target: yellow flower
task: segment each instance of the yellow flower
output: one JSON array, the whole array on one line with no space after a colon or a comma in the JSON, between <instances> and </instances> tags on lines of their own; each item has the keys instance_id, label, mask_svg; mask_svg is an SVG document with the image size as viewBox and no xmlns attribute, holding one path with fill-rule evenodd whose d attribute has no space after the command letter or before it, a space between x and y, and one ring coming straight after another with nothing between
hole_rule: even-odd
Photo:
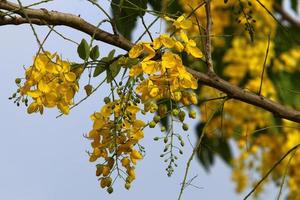
<instances>
[{"instance_id":1,"label":"yellow flower","mask_svg":"<svg viewBox=\"0 0 300 200\"><path fill-rule=\"evenodd\" d=\"M130 50L129 53L129 57L132 58L136 58L140 56L144 50L144 48L142 44L136 44L138 45L134 45Z\"/></svg>"},{"instance_id":2,"label":"yellow flower","mask_svg":"<svg viewBox=\"0 0 300 200\"><path fill-rule=\"evenodd\" d=\"M173 26L174 26L178 29L190 29L192 26L192 21L187 19L186 19L184 15L182 15L175 20L171 18L167 17L164 18L168 21L169 21L173 22Z\"/></svg>"}]
</instances>

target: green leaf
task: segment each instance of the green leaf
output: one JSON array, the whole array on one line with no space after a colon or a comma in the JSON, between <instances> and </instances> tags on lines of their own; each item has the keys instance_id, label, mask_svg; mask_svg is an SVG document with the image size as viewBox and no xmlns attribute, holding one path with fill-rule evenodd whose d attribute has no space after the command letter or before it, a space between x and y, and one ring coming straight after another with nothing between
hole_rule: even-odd
<instances>
[{"instance_id":1,"label":"green leaf","mask_svg":"<svg viewBox=\"0 0 300 200\"><path fill-rule=\"evenodd\" d=\"M221 158L226 164L231 165L232 156L232 152L230 146L228 142L225 138L215 136L217 137L210 138L204 135L202 141L200 150L197 153L198 158L200 162L206 171L210 171L209 170L212 166L214 164L214 160L215 156L220 156ZM202 137L201 136L202 131L205 125L205 123L199 123L196 127L196 133L198 134L198 138Z\"/></svg>"},{"instance_id":2,"label":"green leaf","mask_svg":"<svg viewBox=\"0 0 300 200\"><path fill-rule=\"evenodd\" d=\"M96 67L93 74L93 77L97 77L98 76L106 70L106 64L101 62L100 60L100 62Z\"/></svg>"},{"instance_id":3,"label":"green leaf","mask_svg":"<svg viewBox=\"0 0 300 200\"><path fill-rule=\"evenodd\" d=\"M227 138L216 138L216 144L215 148L217 148L218 153L223 160L226 164L231 165L232 155L231 148L230 150L230 145L229 145L227 140L225 139Z\"/></svg>"},{"instance_id":4,"label":"green leaf","mask_svg":"<svg viewBox=\"0 0 300 200\"><path fill-rule=\"evenodd\" d=\"M153 9L157 11L161 11L162 6L161 3L163 1L159 0L149 0L149 4L153 7Z\"/></svg>"},{"instance_id":5,"label":"green leaf","mask_svg":"<svg viewBox=\"0 0 300 200\"><path fill-rule=\"evenodd\" d=\"M89 56L90 50L90 48L86 40L84 39L83 38L77 49L77 52L80 58L84 60L87 60Z\"/></svg>"},{"instance_id":6,"label":"green leaf","mask_svg":"<svg viewBox=\"0 0 300 200\"><path fill-rule=\"evenodd\" d=\"M298 0L291 0L291 8L296 12L297 12L298 2Z\"/></svg>"},{"instance_id":7,"label":"green leaf","mask_svg":"<svg viewBox=\"0 0 300 200\"><path fill-rule=\"evenodd\" d=\"M93 47L90 53L90 58L95 61L96 60L99 58L100 54L98 45L97 45Z\"/></svg>"},{"instance_id":8,"label":"green leaf","mask_svg":"<svg viewBox=\"0 0 300 200\"><path fill-rule=\"evenodd\" d=\"M126 38L130 40L132 32L136 24L137 19L139 16L143 16L145 13L145 9L147 9L147 0L112 0L111 5L112 12L113 14L113 18L116 25L117 30Z\"/></svg>"},{"instance_id":9,"label":"green leaf","mask_svg":"<svg viewBox=\"0 0 300 200\"><path fill-rule=\"evenodd\" d=\"M115 61L111 64L110 64L107 70L107 83L109 83L113 81L116 76L117 76L120 71L121 67L122 66L118 64L118 61Z\"/></svg>"},{"instance_id":10,"label":"green leaf","mask_svg":"<svg viewBox=\"0 0 300 200\"><path fill-rule=\"evenodd\" d=\"M118 67L113 66L116 65L118 63L117 60L115 62L111 63L114 58L115 53L115 49L111 50L107 56L102 58L99 62L99 63L96 67L94 71L93 77L97 77L98 76L106 70L107 72L107 82L111 82L116 75L117 75L120 70ZM120 66L119 66L120 68L122 67Z\"/></svg>"},{"instance_id":11,"label":"green leaf","mask_svg":"<svg viewBox=\"0 0 300 200\"><path fill-rule=\"evenodd\" d=\"M298 84L294 84L298 82L299 82L299 78L300 74L299 72L287 73L288 72L283 72L278 75L272 75L272 79L273 79L277 88L277 90L279 94L280 99L283 104L286 104L298 109L300 108L300 94L299 96L300 87Z\"/></svg>"},{"instance_id":12,"label":"green leaf","mask_svg":"<svg viewBox=\"0 0 300 200\"><path fill-rule=\"evenodd\" d=\"M111 60L114 58L115 53L115 49L114 49L110 51L107 57L110 61Z\"/></svg>"},{"instance_id":13,"label":"green leaf","mask_svg":"<svg viewBox=\"0 0 300 200\"><path fill-rule=\"evenodd\" d=\"M173 14L180 15L182 13L183 13L182 7L180 3L178 2L180 1L169 1L167 2L167 6L166 13L167 13L171 15L175 15ZM162 8L162 2L164 1L158 0L149 0L149 4L153 7L153 10L160 12Z\"/></svg>"}]
</instances>

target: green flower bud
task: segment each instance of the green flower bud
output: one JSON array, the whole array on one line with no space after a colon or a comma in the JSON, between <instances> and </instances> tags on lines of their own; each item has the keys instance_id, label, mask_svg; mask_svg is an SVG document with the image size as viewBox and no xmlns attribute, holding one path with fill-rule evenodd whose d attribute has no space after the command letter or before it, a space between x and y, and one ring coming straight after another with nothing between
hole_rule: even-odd
<instances>
[{"instance_id":1,"label":"green flower bud","mask_svg":"<svg viewBox=\"0 0 300 200\"><path fill-rule=\"evenodd\" d=\"M180 144L182 147L185 145L184 141L181 141Z\"/></svg>"},{"instance_id":2,"label":"green flower bud","mask_svg":"<svg viewBox=\"0 0 300 200\"><path fill-rule=\"evenodd\" d=\"M154 115L153 121L155 121L157 123L160 121L161 117L157 115L155 117Z\"/></svg>"},{"instance_id":3,"label":"green flower bud","mask_svg":"<svg viewBox=\"0 0 300 200\"><path fill-rule=\"evenodd\" d=\"M184 123L183 122L182 129L185 131L187 131L189 128L188 124Z\"/></svg>"},{"instance_id":4,"label":"green flower bud","mask_svg":"<svg viewBox=\"0 0 300 200\"><path fill-rule=\"evenodd\" d=\"M109 194L113 193L113 188L112 187L108 187L107 190L107 191Z\"/></svg>"},{"instance_id":5,"label":"green flower bud","mask_svg":"<svg viewBox=\"0 0 300 200\"><path fill-rule=\"evenodd\" d=\"M20 84L21 83L21 79L20 78L16 78L15 81L16 84Z\"/></svg>"},{"instance_id":6,"label":"green flower bud","mask_svg":"<svg viewBox=\"0 0 300 200\"><path fill-rule=\"evenodd\" d=\"M156 122L155 121L151 121L149 124L149 125L150 128L154 128L156 126Z\"/></svg>"},{"instance_id":7,"label":"green flower bud","mask_svg":"<svg viewBox=\"0 0 300 200\"><path fill-rule=\"evenodd\" d=\"M130 189L131 185L130 183L126 182L125 185L125 187L128 191Z\"/></svg>"},{"instance_id":8,"label":"green flower bud","mask_svg":"<svg viewBox=\"0 0 300 200\"><path fill-rule=\"evenodd\" d=\"M168 141L168 137L165 137L164 139L164 143L167 143Z\"/></svg>"},{"instance_id":9,"label":"green flower bud","mask_svg":"<svg viewBox=\"0 0 300 200\"><path fill-rule=\"evenodd\" d=\"M174 116L178 116L179 112L179 110L177 109L173 109L172 112L173 117Z\"/></svg>"},{"instance_id":10,"label":"green flower bud","mask_svg":"<svg viewBox=\"0 0 300 200\"><path fill-rule=\"evenodd\" d=\"M107 104L111 102L110 98L109 97L105 97L104 100L105 104Z\"/></svg>"}]
</instances>

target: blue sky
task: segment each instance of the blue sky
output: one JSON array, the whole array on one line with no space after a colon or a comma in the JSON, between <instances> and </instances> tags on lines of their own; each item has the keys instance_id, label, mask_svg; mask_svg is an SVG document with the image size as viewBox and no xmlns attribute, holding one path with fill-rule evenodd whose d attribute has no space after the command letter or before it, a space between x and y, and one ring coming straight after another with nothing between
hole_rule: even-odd
<instances>
[{"instance_id":1,"label":"blue sky","mask_svg":"<svg viewBox=\"0 0 300 200\"><path fill-rule=\"evenodd\" d=\"M2 115L1 120L2 129L0 143L0 199L15 200L64 200L69 199L76 200L87 199L91 200L106 199L118 200L123 199L152 199L177 199L186 163L192 149L190 145L186 145L184 155L180 157L179 166L172 177L168 178L165 171L166 165L159 156L163 149L163 144L152 140L161 133L158 129L146 129L143 144L146 148L147 156L137 164L137 179L133 184L130 191L125 190L121 180L114 186L115 192L109 196L105 190L100 189L95 173L95 164L88 161L88 157L85 151L89 149L89 141L84 138L83 134L88 132L92 125L89 117L91 113L100 109L103 97L108 91L106 87L101 88L99 92L73 110L69 116L56 119L58 111L47 109L42 117L38 114L28 115L24 106L18 107L7 99L16 89L14 78L22 76L24 72L23 67L31 65L33 56L38 48L34 37L28 25L22 26L8 26L0 27L1 60L0 85L0 106ZM234 191L234 185L230 181L230 169L218 159L210 174L206 174L197 161L192 162L189 177L198 176L193 183L203 189L188 187L185 191L183 199L241 199L241 196L237 196ZM93 8L87 1L79 0L69 1L57 0L49 4L46 8L79 14L85 19L95 24L104 18L97 8ZM79 61L74 44L65 41L53 33L43 48L53 52L57 52L70 61ZM88 36L71 29L58 27L59 31L79 42L83 37L89 40ZM97 42L101 50L101 55L106 55L113 47ZM35 27L42 39L47 32L47 28ZM152 32L160 32L160 22L152 30ZM109 10L107 0L100 0L105 8ZM189 134L192 141L195 141L194 134L191 130ZM109 25L103 25L103 29L110 30ZM83 78L81 84L87 84L87 79ZM83 94L79 94L75 99L80 100ZM24 5L34 1L22 1ZM101 81L99 77L94 83ZM136 35L143 30L137 30ZM150 22L150 16L146 20Z\"/></svg>"}]
</instances>

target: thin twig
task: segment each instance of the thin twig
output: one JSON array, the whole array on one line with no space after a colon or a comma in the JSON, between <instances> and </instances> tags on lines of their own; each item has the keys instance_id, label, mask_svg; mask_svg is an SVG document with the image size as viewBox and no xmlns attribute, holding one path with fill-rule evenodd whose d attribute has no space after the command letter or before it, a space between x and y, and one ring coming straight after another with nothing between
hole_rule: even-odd
<instances>
[{"instance_id":1,"label":"thin twig","mask_svg":"<svg viewBox=\"0 0 300 200\"><path fill-rule=\"evenodd\" d=\"M207 68L208 66L208 73L209 75L213 75L214 73L212 57L212 52L211 47L212 47L210 34L211 32L212 24L211 7L211 0L205 0L205 4L206 20L206 36L207 34L206 41L205 49Z\"/></svg>"},{"instance_id":2,"label":"thin twig","mask_svg":"<svg viewBox=\"0 0 300 200\"><path fill-rule=\"evenodd\" d=\"M209 117L204 126L202 130L200 138L199 138L195 147L193 150L191 155L186 165L186 167L183 181L181 187L180 192L178 198L178 200L180 200L182 196L186 183L187 177L191 162L193 159L193 158L198 151L200 151L201 144L205 134L206 129L208 125L213 118L216 113L218 112L220 107L218 107ZM222 104L228 99L223 99L223 100L220 105L220 106L224 105Z\"/></svg>"},{"instance_id":3,"label":"thin twig","mask_svg":"<svg viewBox=\"0 0 300 200\"><path fill-rule=\"evenodd\" d=\"M280 198L282 191L283 187L288 171L290 164L295 155L297 151L298 150L295 150L292 155L291 155L289 159L286 167L285 170L280 186L279 192L277 196L277 200L280 200Z\"/></svg>"},{"instance_id":4,"label":"thin twig","mask_svg":"<svg viewBox=\"0 0 300 200\"><path fill-rule=\"evenodd\" d=\"M143 16L140 16L142 23L142 24L144 27L150 38L151 42L153 42L153 38L150 31L149 30L149 26L148 28L144 20Z\"/></svg>"},{"instance_id":5,"label":"thin twig","mask_svg":"<svg viewBox=\"0 0 300 200\"><path fill-rule=\"evenodd\" d=\"M75 104L71 107L70 106L70 110L74 108L80 104L88 98L95 92L99 89L106 80L106 77L102 82L98 84L96 88L92 90L90 95L88 95L80 100L80 101ZM57 116L55 117L57 118L61 117L63 114L62 112L61 114L60 114Z\"/></svg>"},{"instance_id":6,"label":"thin twig","mask_svg":"<svg viewBox=\"0 0 300 200\"><path fill-rule=\"evenodd\" d=\"M287 156L292 152L298 148L300 147L300 144L298 144L292 148L285 153L269 170L263 177L253 188L244 198L243 200L249 199L247 198L250 197L252 193L256 192L255 191L260 185L270 174Z\"/></svg>"},{"instance_id":7,"label":"thin twig","mask_svg":"<svg viewBox=\"0 0 300 200\"><path fill-rule=\"evenodd\" d=\"M263 65L263 69L261 75L261 80L259 89L258 94L259 95L261 95L263 81L265 69L266 68L266 64L268 56L270 45L270 35L269 33L268 38L267 48L266 52Z\"/></svg>"}]
</instances>

